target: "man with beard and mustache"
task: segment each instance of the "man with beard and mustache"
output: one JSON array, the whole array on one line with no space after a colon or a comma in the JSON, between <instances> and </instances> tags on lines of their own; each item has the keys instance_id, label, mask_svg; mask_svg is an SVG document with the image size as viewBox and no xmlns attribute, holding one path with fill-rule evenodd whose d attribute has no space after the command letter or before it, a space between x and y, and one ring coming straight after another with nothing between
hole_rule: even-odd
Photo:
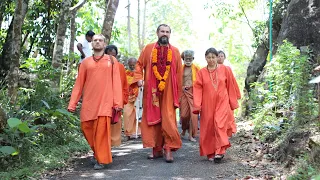
<instances>
[{"instance_id":1,"label":"man with beard and mustache","mask_svg":"<svg viewBox=\"0 0 320 180\"><path fill-rule=\"evenodd\" d=\"M79 72L74 86L68 108L68 112L75 112L76 106L82 95L82 105L80 114L81 128L87 141L94 153L94 160L97 161L94 166L94 169L103 169L105 164L112 163L111 144L111 134L110 130L113 108L120 112L123 106L122 92L118 90L121 89L120 79L119 64L116 58L109 56L104 54L105 42L105 37L102 35L94 35L92 43L94 54L90 57L83 60L79 68Z\"/></svg>"},{"instance_id":2,"label":"man with beard and mustache","mask_svg":"<svg viewBox=\"0 0 320 180\"><path fill-rule=\"evenodd\" d=\"M179 50L170 44L169 42L171 31L170 27L164 23L158 26L156 33L158 37L158 41L154 43L146 45L142 51L136 65L135 74L135 81L137 81L139 86L144 85L143 104L143 115L141 125L141 129L143 145L144 148L152 148L152 154L148 156L148 159L153 159L163 157L163 149L165 154L165 160L169 163L173 161L172 151L178 150L182 144L177 127L176 114L176 110L179 106L179 98L182 87L181 78L182 80L182 64Z\"/></svg>"},{"instance_id":3,"label":"man with beard and mustache","mask_svg":"<svg viewBox=\"0 0 320 180\"><path fill-rule=\"evenodd\" d=\"M137 116L136 118L137 112L135 112L140 110L135 107L135 106L137 99L139 92L139 88L136 81L135 83L134 80L134 73L135 67L137 60L136 58L129 58L127 63L129 68L130 69L126 70L126 75L128 83L129 89L128 103L124 106L123 114L124 124L124 132L127 138L127 140L129 140L135 135L141 134L139 126L140 126L140 124L137 119L139 118Z\"/></svg>"},{"instance_id":4,"label":"man with beard and mustache","mask_svg":"<svg viewBox=\"0 0 320 180\"><path fill-rule=\"evenodd\" d=\"M188 130L189 136L189 140L193 142L197 142L195 138L197 134L198 128L198 116L192 113L193 101L193 83L194 83L196 79L196 75L200 68L193 64L194 56L194 51L192 50L185 50L182 55L182 58L184 62L183 69L183 75L182 92L180 100L180 119L182 127L182 131L181 136L184 137L187 130Z\"/></svg>"}]
</instances>

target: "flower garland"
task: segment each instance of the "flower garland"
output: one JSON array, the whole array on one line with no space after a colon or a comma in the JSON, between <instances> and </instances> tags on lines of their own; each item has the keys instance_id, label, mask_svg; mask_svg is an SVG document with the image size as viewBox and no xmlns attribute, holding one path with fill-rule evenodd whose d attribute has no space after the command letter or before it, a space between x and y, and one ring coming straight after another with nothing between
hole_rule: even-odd
<instances>
[{"instance_id":1,"label":"flower garland","mask_svg":"<svg viewBox=\"0 0 320 180\"><path fill-rule=\"evenodd\" d=\"M158 61L158 57L161 56L160 51L160 46L158 46L152 50L152 61L153 67L152 67L154 75L159 82L158 87L159 91L163 91L166 85L166 79L168 78L171 67L172 57L172 51L170 48L166 47L165 46L164 53L162 54L167 54L167 56L164 56L161 62ZM165 64L165 69L164 67ZM166 71L163 71L164 70Z\"/></svg>"}]
</instances>

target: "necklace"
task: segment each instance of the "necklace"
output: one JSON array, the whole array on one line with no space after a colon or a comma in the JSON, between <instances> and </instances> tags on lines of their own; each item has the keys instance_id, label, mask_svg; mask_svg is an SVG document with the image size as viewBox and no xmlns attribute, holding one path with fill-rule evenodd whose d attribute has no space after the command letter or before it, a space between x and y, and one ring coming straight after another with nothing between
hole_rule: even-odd
<instances>
[{"instance_id":1,"label":"necklace","mask_svg":"<svg viewBox=\"0 0 320 180\"><path fill-rule=\"evenodd\" d=\"M211 72L208 67L207 65L207 71L208 69L210 79L213 86L216 91L218 87L218 77L217 70L218 66L216 66L216 68ZM212 75L213 71L215 74L215 78L213 79Z\"/></svg>"},{"instance_id":2,"label":"necklace","mask_svg":"<svg viewBox=\"0 0 320 180\"><path fill-rule=\"evenodd\" d=\"M168 78L171 67L172 57L172 49L167 46L164 47L163 52L161 48L158 44L156 44L152 51L152 69L155 76L157 80L158 88L159 91L163 91L166 85L166 79Z\"/></svg>"},{"instance_id":3,"label":"necklace","mask_svg":"<svg viewBox=\"0 0 320 180\"><path fill-rule=\"evenodd\" d=\"M97 62L98 61L104 57L104 55L103 55L99 58L98 59L96 58L95 57L93 53L93 60Z\"/></svg>"}]
</instances>

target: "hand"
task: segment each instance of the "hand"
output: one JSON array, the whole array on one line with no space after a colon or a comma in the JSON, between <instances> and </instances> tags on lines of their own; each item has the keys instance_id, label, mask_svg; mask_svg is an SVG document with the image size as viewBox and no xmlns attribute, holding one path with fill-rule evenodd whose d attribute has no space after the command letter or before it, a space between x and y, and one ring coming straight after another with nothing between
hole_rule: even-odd
<instances>
[{"instance_id":1,"label":"hand","mask_svg":"<svg viewBox=\"0 0 320 180\"><path fill-rule=\"evenodd\" d=\"M68 109L69 112L74 113L75 111L75 109Z\"/></svg>"},{"instance_id":2,"label":"hand","mask_svg":"<svg viewBox=\"0 0 320 180\"><path fill-rule=\"evenodd\" d=\"M144 81L143 80L139 80L137 83L139 87L143 86L144 85Z\"/></svg>"}]
</instances>

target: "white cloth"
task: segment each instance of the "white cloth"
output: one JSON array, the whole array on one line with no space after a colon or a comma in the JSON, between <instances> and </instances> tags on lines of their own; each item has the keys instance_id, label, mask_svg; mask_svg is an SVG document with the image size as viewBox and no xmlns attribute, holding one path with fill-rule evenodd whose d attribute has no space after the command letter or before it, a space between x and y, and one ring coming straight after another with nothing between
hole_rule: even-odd
<instances>
[{"instance_id":1,"label":"white cloth","mask_svg":"<svg viewBox=\"0 0 320 180\"><path fill-rule=\"evenodd\" d=\"M88 42L86 38L84 38L80 41L79 42L81 45L82 43L82 49L86 57L85 58L92 56L92 49L91 42ZM84 59L80 58L80 63L83 61L83 60Z\"/></svg>"},{"instance_id":2,"label":"white cloth","mask_svg":"<svg viewBox=\"0 0 320 180\"><path fill-rule=\"evenodd\" d=\"M139 92L135 102L136 114L136 118L138 122L141 122L142 118L143 108L143 87L139 87Z\"/></svg>"}]
</instances>

